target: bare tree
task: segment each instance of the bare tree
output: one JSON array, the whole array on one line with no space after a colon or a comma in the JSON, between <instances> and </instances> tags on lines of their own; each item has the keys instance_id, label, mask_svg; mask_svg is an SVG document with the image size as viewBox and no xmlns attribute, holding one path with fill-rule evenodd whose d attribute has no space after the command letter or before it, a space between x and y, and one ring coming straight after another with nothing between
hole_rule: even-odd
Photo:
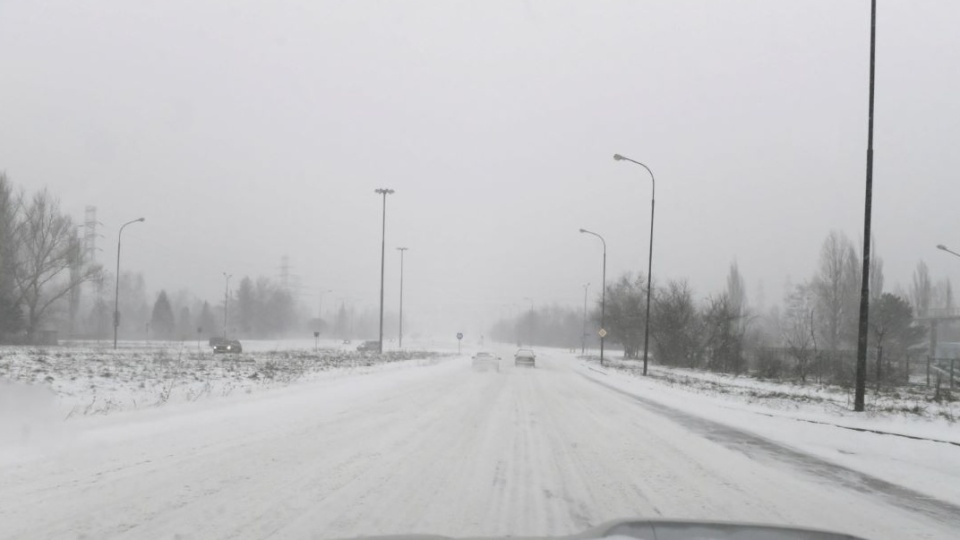
<instances>
[{"instance_id":1,"label":"bare tree","mask_svg":"<svg viewBox=\"0 0 960 540\"><path fill-rule=\"evenodd\" d=\"M643 342L643 333L645 318L644 306L646 298L646 280L642 274L638 274L635 279L627 272L613 283L607 285L606 298L606 321L605 328L609 333L609 341L621 344L624 349L624 358L638 358Z\"/></svg>"},{"instance_id":2,"label":"bare tree","mask_svg":"<svg viewBox=\"0 0 960 540\"><path fill-rule=\"evenodd\" d=\"M73 222L69 217L61 213L58 200L45 189L33 195L29 204L23 206L22 216L16 229L17 235L18 253L14 275L17 302L22 304L26 311L26 324L28 340L33 339L49 307L86 281L94 279L100 271L98 267L84 265L81 271L73 275L69 270L82 253Z\"/></svg>"},{"instance_id":3,"label":"bare tree","mask_svg":"<svg viewBox=\"0 0 960 540\"><path fill-rule=\"evenodd\" d=\"M727 296L730 304L730 308L738 317L741 322L745 323L747 315L747 301L746 290L743 278L739 271L737 263L733 262L730 267L727 280Z\"/></svg>"},{"instance_id":4,"label":"bare tree","mask_svg":"<svg viewBox=\"0 0 960 540\"><path fill-rule=\"evenodd\" d=\"M922 317L927 315L931 306L933 293L932 288L932 283L927 265L923 261L919 261L917 267L914 272L910 292L910 299L917 316Z\"/></svg>"},{"instance_id":5,"label":"bare tree","mask_svg":"<svg viewBox=\"0 0 960 540\"><path fill-rule=\"evenodd\" d=\"M858 339L859 329L859 311L862 274L861 258L854 244L848 240L844 261L842 304L842 309L840 323L840 344L855 348ZM871 271L875 261L871 259Z\"/></svg>"},{"instance_id":6,"label":"bare tree","mask_svg":"<svg viewBox=\"0 0 960 540\"><path fill-rule=\"evenodd\" d=\"M745 367L745 359L743 353L744 336L742 318L735 310L727 294L723 293L709 298L703 312L702 317L706 338L705 347L707 368L715 371L728 372L739 374Z\"/></svg>"},{"instance_id":7,"label":"bare tree","mask_svg":"<svg viewBox=\"0 0 960 540\"><path fill-rule=\"evenodd\" d=\"M686 281L670 281L654 299L654 306L651 321L656 358L663 364L694 368L699 366L702 353L702 327L701 320L693 299L691 290Z\"/></svg>"},{"instance_id":8,"label":"bare tree","mask_svg":"<svg viewBox=\"0 0 960 540\"><path fill-rule=\"evenodd\" d=\"M879 255L876 244L876 238L874 235L871 239L870 272L869 283L870 300L871 304L878 301L884 292L884 281L883 260Z\"/></svg>"},{"instance_id":9,"label":"bare tree","mask_svg":"<svg viewBox=\"0 0 960 540\"><path fill-rule=\"evenodd\" d=\"M781 335L790 355L794 359L796 373L805 384L812 362L818 354L815 327L815 310L816 298L812 286L806 284L796 285L785 300L786 307L784 315L781 319Z\"/></svg>"},{"instance_id":10,"label":"bare tree","mask_svg":"<svg viewBox=\"0 0 960 540\"><path fill-rule=\"evenodd\" d=\"M938 308L948 311L952 311L955 305L950 278L943 278L937 282L933 290L932 297L932 304Z\"/></svg>"},{"instance_id":11,"label":"bare tree","mask_svg":"<svg viewBox=\"0 0 960 540\"><path fill-rule=\"evenodd\" d=\"M21 196L15 192L5 173L0 172L0 337L20 331L21 322L20 306L16 301L16 283L15 279L17 248L18 244L16 232L21 204Z\"/></svg>"},{"instance_id":12,"label":"bare tree","mask_svg":"<svg viewBox=\"0 0 960 540\"><path fill-rule=\"evenodd\" d=\"M852 248L850 240L840 232L831 231L821 247L819 270L814 282L817 298L817 312L820 313L821 331L827 348L831 351L836 351L840 345L843 324L845 316L845 306L850 286L849 279L850 275L848 262Z\"/></svg>"},{"instance_id":13,"label":"bare tree","mask_svg":"<svg viewBox=\"0 0 960 540\"><path fill-rule=\"evenodd\" d=\"M913 325L913 316L912 309L908 301L893 294L885 293L871 310L870 325L872 331L877 352L876 359L876 391L880 391L881 383L885 376L883 371L884 361L884 347L888 341L895 345L895 352L901 355L905 354L908 348L923 339L925 332L925 328Z\"/></svg>"}]
</instances>

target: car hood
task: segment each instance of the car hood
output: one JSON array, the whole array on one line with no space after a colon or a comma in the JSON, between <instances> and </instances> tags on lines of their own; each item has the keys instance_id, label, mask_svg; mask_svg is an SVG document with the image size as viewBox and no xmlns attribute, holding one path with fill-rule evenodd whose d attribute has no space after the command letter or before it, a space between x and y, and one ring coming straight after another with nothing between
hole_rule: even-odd
<instances>
[{"instance_id":1,"label":"car hood","mask_svg":"<svg viewBox=\"0 0 960 540\"><path fill-rule=\"evenodd\" d=\"M644 540L865 540L848 534L813 529L749 523L684 520L633 520L625 519L608 522L578 534L552 537L528 537L508 536L503 539L516 540L550 539L555 540L580 540L610 538ZM421 534L409 534L371 537L363 538L382 540L433 540L458 538L439 535ZM501 537L473 537L474 540L492 539Z\"/></svg>"}]
</instances>

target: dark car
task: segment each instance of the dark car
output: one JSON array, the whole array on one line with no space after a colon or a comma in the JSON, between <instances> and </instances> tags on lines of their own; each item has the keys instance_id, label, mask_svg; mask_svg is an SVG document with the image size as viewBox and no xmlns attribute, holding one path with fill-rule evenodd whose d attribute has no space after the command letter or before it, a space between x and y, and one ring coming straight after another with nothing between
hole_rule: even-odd
<instances>
[{"instance_id":1,"label":"dark car","mask_svg":"<svg viewBox=\"0 0 960 540\"><path fill-rule=\"evenodd\" d=\"M242 348L241 344L238 340L220 339L215 340L211 339L211 345L212 343L214 353L242 353Z\"/></svg>"},{"instance_id":2,"label":"dark car","mask_svg":"<svg viewBox=\"0 0 960 540\"><path fill-rule=\"evenodd\" d=\"M519 366L523 365L531 367L535 367L536 356L533 350L527 349L519 349L515 354L515 365Z\"/></svg>"},{"instance_id":3,"label":"dark car","mask_svg":"<svg viewBox=\"0 0 960 540\"><path fill-rule=\"evenodd\" d=\"M365 341L357 347L357 351L362 352L380 352L380 341Z\"/></svg>"},{"instance_id":4,"label":"dark car","mask_svg":"<svg viewBox=\"0 0 960 540\"><path fill-rule=\"evenodd\" d=\"M500 358L488 352L479 352L472 357L472 368L477 371L485 371L490 370L499 371L499 364Z\"/></svg>"}]
</instances>

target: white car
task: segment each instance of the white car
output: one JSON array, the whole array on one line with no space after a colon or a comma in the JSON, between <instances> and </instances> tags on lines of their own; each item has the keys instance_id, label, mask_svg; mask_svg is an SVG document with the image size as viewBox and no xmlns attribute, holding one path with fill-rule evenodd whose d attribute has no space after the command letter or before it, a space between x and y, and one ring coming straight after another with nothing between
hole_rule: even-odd
<instances>
[{"instance_id":1,"label":"white car","mask_svg":"<svg viewBox=\"0 0 960 540\"><path fill-rule=\"evenodd\" d=\"M493 370L499 372L499 364L500 358L488 352L479 352L472 357L472 368L477 371L484 371Z\"/></svg>"},{"instance_id":2,"label":"white car","mask_svg":"<svg viewBox=\"0 0 960 540\"><path fill-rule=\"evenodd\" d=\"M515 365L519 366L523 365L531 367L535 367L536 355L534 351L529 349L519 349L515 354Z\"/></svg>"}]
</instances>

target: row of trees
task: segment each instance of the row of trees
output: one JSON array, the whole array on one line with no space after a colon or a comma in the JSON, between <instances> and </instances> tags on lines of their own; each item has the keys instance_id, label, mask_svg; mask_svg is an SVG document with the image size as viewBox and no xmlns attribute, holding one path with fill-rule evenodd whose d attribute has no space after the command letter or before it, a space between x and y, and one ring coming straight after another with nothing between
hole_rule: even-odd
<instances>
[{"instance_id":1,"label":"row of trees","mask_svg":"<svg viewBox=\"0 0 960 540\"><path fill-rule=\"evenodd\" d=\"M304 331L295 324L304 319L297 310L292 293L267 277L260 277L255 281L248 277L243 277L236 291L227 298L226 321L223 317L225 305L221 304L212 309L208 302L193 301L193 310L184 300L185 293L180 293L180 302L172 302L166 291L161 291L154 302L145 331L150 338L164 340L181 340L225 334L233 337L258 339L280 337L294 330Z\"/></svg>"},{"instance_id":2,"label":"row of trees","mask_svg":"<svg viewBox=\"0 0 960 540\"><path fill-rule=\"evenodd\" d=\"M59 201L44 188L30 196L15 187L4 173L0 173L0 342L35 342L41 330L58 330L61 336L103 339L111 337L113 328L113 292L117 278L92 260L93 254L85 252L75 221L61 210ZM172 295L162 290L150 301L143 274L124 272L119 277L121 327L125 337L139 339L188 339L218 335L226 330L229 334L247 338L277 337L288 333L305 334L307 315L298 307L292 292L267 278L244 278L229 298L228 320L224 329L224 300L213 306L184 290ZM309 323L311 331L323 322L315 320Z\"/></svg>"},{"instance_id":3,"label":"row of trees","mask_svg":"<svg viewBox=\"0 0 960 540\"><path fill-rule=\"evenodd\" d=\"M801 283L788 286L781 306L762 312L749 306L744 279L736 262L729 269L725 290L698 300L685 280L671 280L654 286L650 325L650 348L654 359L661 364L734 373L750 371L769 377L791 376L804 383L812 376L844 383L852 382L859 320L860 257L853 241L835 230L823 241L816 273ZM909 290L884 291L883 262L874 247L871 265L869 342L872 364L872 379L878 382L900 380L906 376L905 363L924 339L927 329L916 321L914 315L924 316L955 307L949 280L934 283L925 264L919 263ZM626 358L638 358L644 346L645 308L648 292L645 276L625 274L606 287L606 327L608 343L620 345ZM582 329L575 310L554 309L566 318L531 312L526 317L535 317L538 329L530 343L568 347L580 339ZM524 316L513 320L502 320L493 327L493 338L506 341L525 324ZM591 313L591 335L599 326L600 310L599 301ZM941 331L941 339L956 339L951 330Z\"/></svg>"}]
</instances>

